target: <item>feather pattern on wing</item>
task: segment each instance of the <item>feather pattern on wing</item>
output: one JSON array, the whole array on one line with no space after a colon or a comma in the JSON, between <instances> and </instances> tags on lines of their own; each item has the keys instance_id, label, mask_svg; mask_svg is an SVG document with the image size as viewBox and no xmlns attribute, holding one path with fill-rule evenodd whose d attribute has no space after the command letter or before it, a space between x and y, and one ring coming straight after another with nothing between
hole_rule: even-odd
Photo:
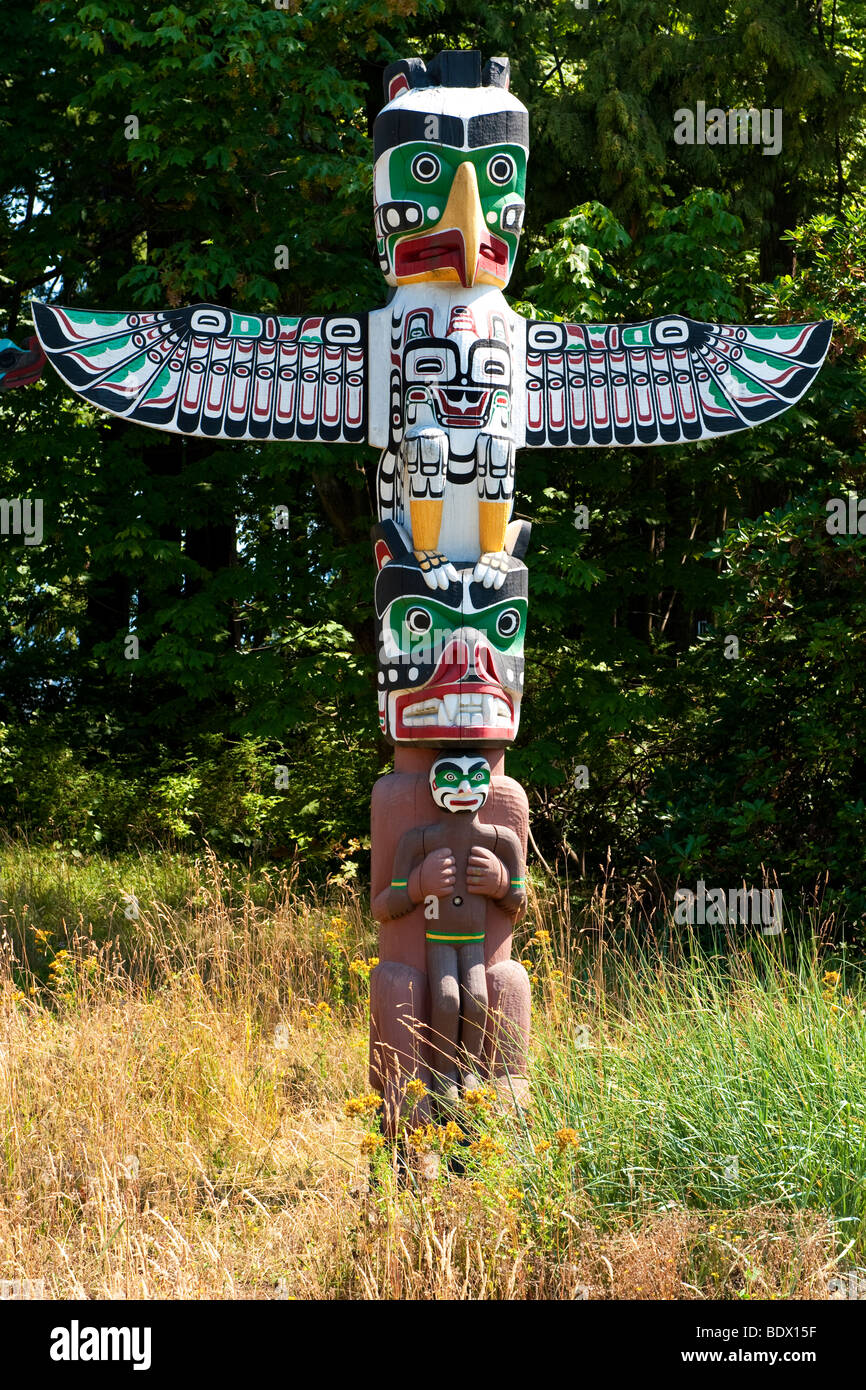
<instances>
[{"instance_id":1,"label":"feather pattern on wing","mask_svg":"<svg viewBox=\"0 0 866 1390\"><path fill-rule=\"evenodd\" d=\"M367 318L342 315L293 317L245 314L207 304L156 312L92 312L33 302L34 323L47 356L66 383L94 405L136 423L175 433L236 440L365 441L367 434Z\"/></svg>"},{"instance_id":2,"label":"feather pattern on wing","mask_svg":"<svg viewBox=\"0 0 866 1390\"><path fill-rule=\"evenodd\" d=\"M710 438L747 429L780 415L806 392L822 364L829 345L831 324L730 326L698 322L679 316L668 316L632 325L586 325L532 321L527 325L526 368L526 447L639 446L676 443Z\"/></svg>"}]
</instances>

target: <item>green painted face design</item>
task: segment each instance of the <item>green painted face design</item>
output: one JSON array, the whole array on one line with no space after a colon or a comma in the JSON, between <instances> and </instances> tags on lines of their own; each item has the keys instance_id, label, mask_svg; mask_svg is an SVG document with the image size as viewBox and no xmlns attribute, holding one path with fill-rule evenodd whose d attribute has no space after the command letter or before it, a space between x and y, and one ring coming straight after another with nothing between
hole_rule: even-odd
<instances>
[{"instance_id":1,"label":"green painted face design","mask_svg":"<svg viewBox=\"0 0 866 1390\"><path fill-rule=\"evenodd\" d=\"M388 201L377 219L378 253L393 272L397 263L396 246L407 235L423 235L433 229L443 216L456 174L461 165L468 163L474 167L484 224L488 235L497 237L508 247L507 279L512 271L523 221L526 178L527 152L521 145L505 143L467 150L435 142L412 142L396 147L387 154Z\"/></svg>"},{"instance_id":2,"label":"green painted face design","mask_svg":"<svg viewBox=\"0 0 866 1390\"><path fill-rule=\"evenodd\" d=\"M490 768L486 759L473 756L458 757L454 755L437 759L432 765L430 773L430 787L434 802L443 809L453 812L473 812L483 806L489 793L491 778Z\"/></svg>"},{"instance_id":3,"label":"green painted face design","mask_svg":"<svg viewBox=\"0 0 866 1390\"><path fill-rule=\"evenodd\" d=\"M438 769L434 778L434 785L437 789L446 790L453 790L458 787L464 776L462 769L451 762L441 762L436 765ZM475 769L465 774L472 789L489 784L490 776L489 768L486 763L478 763Z\"/></svg>"},{"instance_id":4,"label":"green painted face design","mask_svg":"<svg viewBox=\"0 0 866 1390\"><path fill-rule=\"evenodd\" d=\"M429 220L436 222L444 209L457 169L463 163L468 162L474 165L483 212L499 211L509 202L525 200L526 152L521 146L505 144L470 150L462 150L443 144L418 142L399 146L390 152L389 178L392 198L419 201L427 209L431 203L438 207L438 214Z\"/></svg>"},{"instance_id":5,"label":"green painted face design","mask_svg":"<svg viewBox=\"0 0 866 1390\"><path fill-rule=\"evenodd\" d=\"M475 612L463 612L436 600L411 595L396 600L390 605L383 624L383 633L394 653L424 662L437 659L453 633L461 627L471 627L485 635L492 647L504 656L522 656L526 626L527 604L525 598L510 598Z\"/></svg>"}]
</instances>

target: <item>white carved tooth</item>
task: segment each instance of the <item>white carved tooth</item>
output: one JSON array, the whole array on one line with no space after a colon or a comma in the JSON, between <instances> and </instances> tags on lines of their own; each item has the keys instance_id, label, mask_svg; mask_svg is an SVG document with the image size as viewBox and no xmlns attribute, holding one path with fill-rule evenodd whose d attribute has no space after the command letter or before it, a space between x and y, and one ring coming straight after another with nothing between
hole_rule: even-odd
<instances>
[{"instance_id":1,"label":"white carved tooth","mask_svg":"<svg viewBox=\"0 0 866 1390\"><path fill-rule=\"evenodd\" d=\"M443 703L447 718L445 722L451 725L455 725L458 721L460 704L460 698L457 693L446 694L443 698Z\"/></svg>"},{"instance_id":2,"label":"white carved tooth","mask_svg":"<svg viewBox=\"0 0 866 1390\"><path fill-rule=\"evenodd\" d=\"M495 722L497 701L494 696L487 694L482 697L483 724L488 727L494 726Z\"/></svg>"}]
</instances>

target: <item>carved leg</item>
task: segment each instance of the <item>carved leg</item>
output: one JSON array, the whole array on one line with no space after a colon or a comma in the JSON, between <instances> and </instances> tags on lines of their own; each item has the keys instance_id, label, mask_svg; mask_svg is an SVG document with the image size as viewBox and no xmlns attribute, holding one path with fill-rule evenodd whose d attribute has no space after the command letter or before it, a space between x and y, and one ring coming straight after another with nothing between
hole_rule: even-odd
<instances>
[{"instance_id":1,"label":"carved leg","mask_svg":"<svg viewBox=\"0 0 866 1390\"><path fill-rule=\"evenodd\" d=\"M521 1104L528 1100L527 1059L530 1029L531 1002L529 979L523 966L518 961L508 960L489 967L487 971L489 1010L485 1048L491 1077L497 1089L506 1100L512 1095Z\"/></svg>"},{"instance_id":2,"label":"carved leg","mask_svg":"<svg viewBox=\"0 0 866 1390\"><path fill-rule=\"evenodd\" d=\"M463 1089L468 1090L477 1089L481 1084L485 1030L487 1021L488 995L485 963L484 942L464 944L460 949L461 994L462 1000L461 1061Z\"/></svg>"},{"instance_id":3,"label":"carved leg","mask_svg":"<svg viewBox=\"0 0 866 1390\"><path fill-rule=\"evenodd\" d=\"M513 501L514 473L514 446L512 441L504 437L482 434L478 440L476 450L476 471L479 502L479 531L481 555L475 567L474 578L486 587L501 588L508 570L508 557L505 551L505 536Z\"/></svg>"},{"instance_id":4,"label":"carved leg","mask_svg":"<svg viewBox=\"0 0 866 1390\"><path fill-rule=\"evenodd\" d=\"M413 426L407 432L401 446L408 485L410 517L414 552L426 584L433 589L444 589L457 580L457 573L450 561L438 548L448 463L448 437L444 431L431 426Z\"/></svg>"},{"instance_id":5,"label":"carved leg","mask_svg":"<svg viewBox=\"0 0 866 1390\"><path fill-rule=\"evenodd\" d=\"M428 987L424 973L407 965L391 961L382 961L373 971L370 978L370 1009L371 1043L370 1083L384 1098L384 1129L389 1138L395 1138L406 1104L406 1084L415 1076L429 1088L430 1075L422 1026L428 1012ZM429 1103L422 1099L407 1118L412 1125L425 1123L429 1118Z\"/></svg>"},{"instance_id":6,"label":"carved leg","mask_svg":"<svg viewBox=\"0 0 866 1390\"><path fill-rule=\"evenodd\" d=\"M455 948L447 944L427 941L428 984L430 992L431 1061L434 1088L448 1103L455 1103L458 1098L457 1049L460 1026L460 987L458 975L458 956Z\"/></svg>"}]
</instances>

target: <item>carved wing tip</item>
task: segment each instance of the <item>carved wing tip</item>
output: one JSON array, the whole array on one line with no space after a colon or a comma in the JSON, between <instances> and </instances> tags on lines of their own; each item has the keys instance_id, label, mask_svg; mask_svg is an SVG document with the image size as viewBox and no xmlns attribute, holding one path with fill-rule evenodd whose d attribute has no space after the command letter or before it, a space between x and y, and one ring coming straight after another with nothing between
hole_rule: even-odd
<instances>
[{"instance_id":1,"label":"carved wing tip","mask_svg":"<svg viewBox=\"0 0 866 1390\"><path fill-rule=\"evenodd\" d=\"M832 339L832 332L834 325L834 321L830 319L820 320L815 326L816 328L815 338L819 350L816 362L816 366L822 364L828 352Z\"/></svg>"},{"instance_id":2,"label":"carved wing tip","mask_svg":"<svg viewBox=\"0 0 866 1390\"><path fill-rule=\"evenodd\" d=\"M56 321L50 306L43 302L34 298L30 302L34 326L36 332L43 347L46 348L45 335L46 330Z\"/></svg>"}]
</instances>

